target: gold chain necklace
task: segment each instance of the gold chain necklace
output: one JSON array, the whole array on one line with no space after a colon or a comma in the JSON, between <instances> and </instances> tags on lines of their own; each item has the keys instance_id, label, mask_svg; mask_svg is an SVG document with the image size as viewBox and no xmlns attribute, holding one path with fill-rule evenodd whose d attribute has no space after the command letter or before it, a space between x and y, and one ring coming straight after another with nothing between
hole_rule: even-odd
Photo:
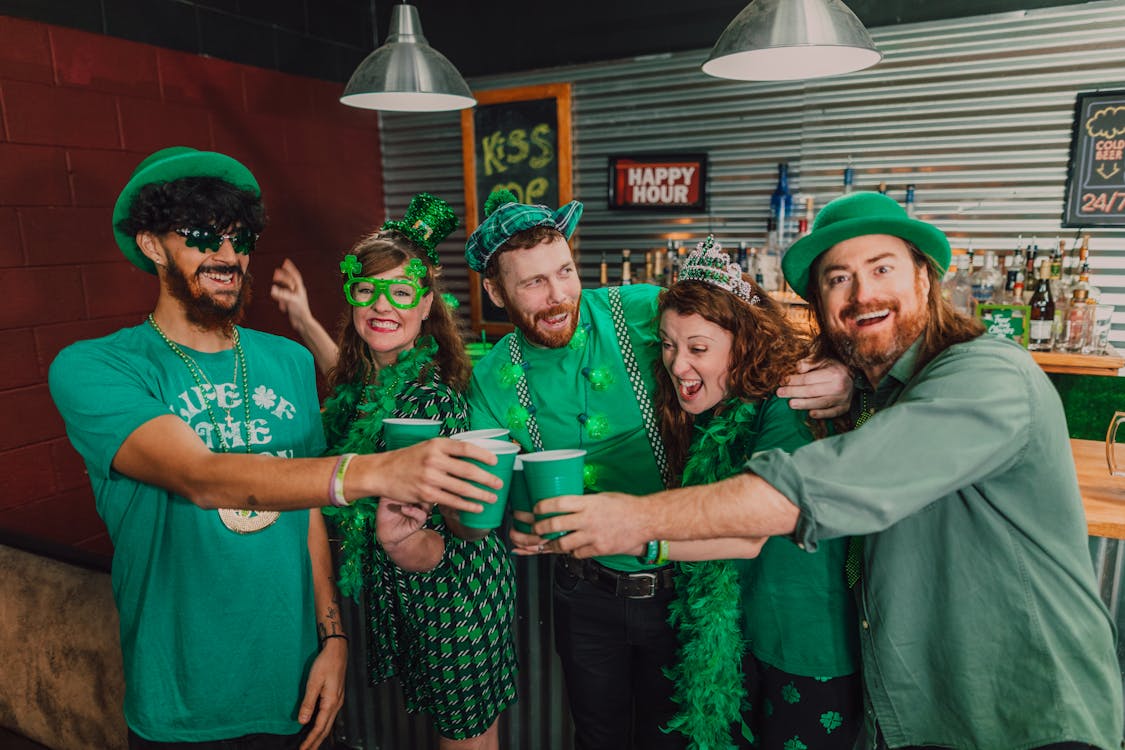
<instances>
[{"instance_id":1,"label":"gold chain necklace","mask_svg":"<svg viewBox=\"0 0 1125 750\"><path fill-rule=\"evenodd\" d=\"M220 426L211 402L218 400L218 391L197 362L165 334L150 312L147 321L170 349L183 361L200 393L210 421L219 441L220 452L230 452L231 448ZM261 530L275 523L279 516L278 511L262 511L231 509L218 509L219 518L227 528L243 535ZM235 365L233 377L234 385L238 388L241 376L241 393L244 410L244 425L249 431L250 415L247 368L238 330L234 328L232 332ZM226 413L226 427L234 435L236 427L230 408L221 407ZM245 452L252 453L248 438L245 442Z\"/></svg>"}]
</instances>

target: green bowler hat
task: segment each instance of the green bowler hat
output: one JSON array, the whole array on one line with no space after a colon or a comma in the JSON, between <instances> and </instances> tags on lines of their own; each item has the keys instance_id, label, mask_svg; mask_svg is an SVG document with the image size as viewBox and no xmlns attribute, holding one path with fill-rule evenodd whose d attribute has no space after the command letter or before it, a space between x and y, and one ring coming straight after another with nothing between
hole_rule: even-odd
<instances>
[{"instance_id":1,"label":"green bowler hat","mask_svg":"<svg viewBox=\"0 0 1125 750\"><path fill-rule=\"evenodd\" d=\"M516 233L538 226L554 227L569 241L576 228L583 211L583 203L572 201L554 211L546 206L519 203L515 195L510 190L494 190L485 202L484 212L486 217L467 240L465 254L467 263L472 270L483 273L492 255Z\"/></svg>"},{"instance_id":2,"label":"green bowler hat","mask_svg":"<svg viewBox=\"0 0 1125 750\"><path fill-rule=\"evenodd\" d=\"M187 146L174 146L157 151L146 158L138 165L116 201L113 214L113 230L117 243L127 259L140 269L152 274L156 273L155 265L143 253L137 245L134 236L123 233L117 227L118 223L129 216L133 201L144 186L155 183L169 182L188 177L214 177L260 196L261 192L258 182L248 168L230 156L215 152L201 151Z\"/></svg>"},{"instance_id":3,"label":"green bowler hat","mask_svg":"<svg viewBox=\"0 0 1125 750\"><path fill-rule=\"evenodd\" d=\"M951 259L951 247L943 231L928 223L910 218L899 203L886 195L874 192L857 192L840 197L828 203L816 216L810 233L794 242L786 251L782 259L782 269L787 282L797 294L806 299L810 267L817 258L840 242L865 235L890 235L908 241L933 260L943 274L948 269Z\"/></svg>"}]
</instances>

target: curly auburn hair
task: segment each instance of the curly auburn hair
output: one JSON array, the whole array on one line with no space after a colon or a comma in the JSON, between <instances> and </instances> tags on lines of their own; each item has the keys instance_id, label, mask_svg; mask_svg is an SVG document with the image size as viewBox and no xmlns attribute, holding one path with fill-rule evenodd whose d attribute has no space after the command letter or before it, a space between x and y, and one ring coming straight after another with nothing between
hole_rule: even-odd
<instances>
[{"instance_id":1,"label":"curly auburn hair","mask_svg":"<svg viewBox=\"0 0 1125 750\"><path fill-rule=\"evenodd\" d=\"M388 271L417 258L426 266L426 274L417 282L423 286L428 286L433 299L428 319L422 321L420 336L430 335L434 337L437 349L433 362L422 370L419 376L420 382L427 382L435 370L438 378L456 391L464 391L468 384L471 365L463 343L457 320L452 310L442 297L443 290L439 281L440 270L431 265L426 251L397 230L383 230L364 236L349 251L362 265L363 276L373 276ZM349 304L341 317L337 341L339 355L336 366L329 371L327 378L330 389L334 389L340 385L365 379L375 367L367 345L355 329L352 320L352 308Z\"/></svg>"},{"instance_id":2,"label":"curly auburn hair","mask_svg":"<svg viewBox=\"0 0 1125 750\"><path fill-rule=\"evenodd\" d=\"M729 367L728 396L746 401L760 401L769 396L809 353L810 342L800 337L780 306L752 281L747 279L759 301L751 305L727 291L709 283L698 281L679 282L662 292L658 304L658 319L670 311L684 315L696 314L730 332L733 338ZM678 484L691 442L695 416L683 410L677 399L675 386L661 359L656 362L657 402L662 434L671 468Z\"/></svg>"}]
</instances>

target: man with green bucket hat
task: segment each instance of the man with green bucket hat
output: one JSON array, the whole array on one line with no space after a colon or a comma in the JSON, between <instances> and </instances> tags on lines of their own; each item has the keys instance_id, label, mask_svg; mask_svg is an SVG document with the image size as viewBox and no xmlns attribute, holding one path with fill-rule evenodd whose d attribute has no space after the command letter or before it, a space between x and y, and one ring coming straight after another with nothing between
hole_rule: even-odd
<instances>
[{"instance_id":1,"label":"man with green bucket hat","mask_svg":"<svg viewBox=\"0 0 1125 750\"><path fill-rule=\"evenodd\" d=\"M248 263L265 222L260 188L251 171L230 156L181 146L160 150L141 161L117 200L113 231L125 258L160 282L155 309L141 325L66 347L50 366L49 385L72 442L85 461L98 507L114 546L112 583L120 620L126 691L124 708L131 750L142 748L316 748L327 738L342 701L347 651L323 518L307 509L381 495L414 504L440 503L472 510L479 506L459 499L462 495L488 501L492 494L471 489L464 478L495 486L489 475L458 458L466 455L488 463L491 453L457 441L432 441L396 454L316 458L325 448L310 352L290 340L238 326L249 296Z\"/></svg>"},{"instance_id":2,"label":"man with green bucket hat","mask_svg":"<svg viewBox=\"0 0 1125 750\"><path fill-rule=\"evenodd\" d=\"M810 234L794 243L783 259L784 276L816 312L822 352L838 355L858 373L851 417L856 429L785 454L774 450L752 457L742 475L705 487L675 490L643 498L615 495L553 498L537 510L573 514L537 523L539 534L565 527L574 531L553 544L581 556L642 550L649 539L699 539L783 535L811 553L823 539L853 535L845 574L857 596L870 747L1011 750L1034 748L1119 748L1122 737L1122 687L1110 618L1096 591L1087 545L1087 530L1060 400L1047 377L1026 352L1011 340L983 335L980 324L955 312L940 294L940 282L950 260L949 242L937 227L911 218L893 199L871 192L837 198L822 209Z\"/></svg>"},{"instance_id":3,"label":"man with green bucket hat","mask_svg":"<svg viewBox=\"0 0 1125 750\"><path fill-rule=\"evenodd\" d=\"M517 330L500 341L474 368L469 397L472 428L504 427L525 450L584 449L586 491L620 490L654 492L666 486L668 472L651 397L655 391L654 366L660 355L655 323L659 287L646 284L582 291L569 240L583 211L576 200L558 209L519 203L511 193L497 190L486 203L484 220L468 239L465 258L471 268L483 274L485 290L497 305L506 309ZM661 670L674 662L679 644L675 630L668 623L668 603L674 596L671 566L665 561L641 561L634 555L605 555L589 561L560 557L554 571L554 628L580 750L654 750L683 747L683 737L660 731L677 710L671 701L672 685ZM837 363L795 378L793 396L810 400L798 409L847 404L851 383ZM526 554L542 550L542 538L513 532L513 538Z\"/></svg>"}]
</instances>

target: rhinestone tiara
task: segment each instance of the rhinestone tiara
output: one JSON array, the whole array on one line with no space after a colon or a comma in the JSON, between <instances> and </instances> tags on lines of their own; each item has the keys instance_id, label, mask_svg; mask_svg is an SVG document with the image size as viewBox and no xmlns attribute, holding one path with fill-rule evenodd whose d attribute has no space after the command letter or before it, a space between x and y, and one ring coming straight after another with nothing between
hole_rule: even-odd
<instances>
[{"instance_id":1,"label":"rhinestone tiara","mask_svg":"<svg viewBox=\"0 0 1125 750\"><path fill-rule=\"evenodd\" d=\"M698 243L695 250L687 258L681 267L678 279L682 281L701 281L721 288L733 294L749 304L754 305L760 302L759 296L753 292L751 285L743 279L741 267L732 262L728 254L722 251L722 246L709 234L706 239Z\"/></svg>"}]
</instances>

